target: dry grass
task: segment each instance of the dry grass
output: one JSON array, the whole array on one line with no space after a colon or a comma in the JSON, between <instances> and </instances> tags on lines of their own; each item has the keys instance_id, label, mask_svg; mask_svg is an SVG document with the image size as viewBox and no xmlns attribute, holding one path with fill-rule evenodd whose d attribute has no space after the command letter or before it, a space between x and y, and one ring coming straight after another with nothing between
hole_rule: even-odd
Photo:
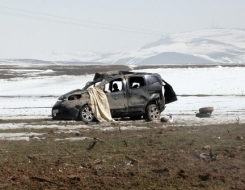
<instances>
[{"instance_id":1,"label":"dry grass","mask_svg":"<svg viewBox=\"0 0 245 190\"><path fill-rule=\"evenodd\" d=\"M245 165L245 148L244 141L235 139L238 136L245 136L245 125L219 125L215 126L175 127L170 127L165 129L160 126L155 129L142 130L136 131L126 131L118 130L114 131L80 130L80 134L67 133L56 133L56 130L44 129L34 131L45 133L43 140L38 140L32 139L28 142L22 141L1 141L0 148L0 189L117 189L245 189L245 175L244 171ZM202 153L209 154L209 150L202 148L207 145L211 146L212 153L218 155L217 159L211 159L208 155L205 160L198 157ZM74 137L77 135L91 138L80 141L55 141L56 138L63 139L70 137Z\"/></svg>"}]
</instances>

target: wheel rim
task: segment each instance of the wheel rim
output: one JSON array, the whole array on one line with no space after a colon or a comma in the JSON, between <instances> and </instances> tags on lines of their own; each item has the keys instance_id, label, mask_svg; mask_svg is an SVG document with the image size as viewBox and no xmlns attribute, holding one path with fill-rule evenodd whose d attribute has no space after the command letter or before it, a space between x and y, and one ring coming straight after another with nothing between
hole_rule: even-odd
<instances>
[{"instance_id":1,"label":"wheel rim","mask_svg":"<svg viewBox=\"0 0 245 190\"><path fill-rule=\"evenodd\" d=\"M151 108L150 111L150 116L154 121L154 119L158 119L159 115L159 109L158 111L157 106L156 108L155 106Z\"/></svg>"},{"instance_id":2,"label":"wheel rim","mask_svg":"<svg viewBox=\"0 0 245 190\"><path fill-rule=\"evenodd\" d=\"M85 108L81 111L82 119L88 121L92 121L94 117L94 115L91 108L89 106L85 106L87 107L83 107Z\"/></svg>"}]
</instances>

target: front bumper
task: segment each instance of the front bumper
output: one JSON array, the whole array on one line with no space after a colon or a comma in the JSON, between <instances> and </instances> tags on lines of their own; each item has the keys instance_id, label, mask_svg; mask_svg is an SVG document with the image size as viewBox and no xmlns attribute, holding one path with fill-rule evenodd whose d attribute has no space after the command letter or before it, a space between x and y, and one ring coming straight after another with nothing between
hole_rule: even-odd
<instances>
[{"instance_id":1,"label":"front bumper","mask_svg":"<svg viewBox=\"0 0 245 190\"><path fill-rule=\"evenodd\" d=\"M59 120L74 120L78 119L79 113L79 109L78 109L74 107L68 108L63 106L58 102L53 106L52 111L52 118L56 120L56 119Z\"/></svg>"}]
</instances>

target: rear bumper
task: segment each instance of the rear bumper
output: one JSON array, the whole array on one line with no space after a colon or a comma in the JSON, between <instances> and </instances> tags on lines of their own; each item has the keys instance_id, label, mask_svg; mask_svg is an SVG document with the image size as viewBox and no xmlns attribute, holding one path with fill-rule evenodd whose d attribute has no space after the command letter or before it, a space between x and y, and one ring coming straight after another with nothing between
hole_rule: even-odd
<instances>
[{"instance_id":1,"label":"rear bumper","mask_svg":"<svg viewBox=\"0 0 245 190\"><path fill-rule=\"evenodd\" d=\"M161 99L160 98L157 102L157 103L159 107L160 112L164 111L165 107L166 107L165 104L165 98Z\"/></svg>"}]
</instances>

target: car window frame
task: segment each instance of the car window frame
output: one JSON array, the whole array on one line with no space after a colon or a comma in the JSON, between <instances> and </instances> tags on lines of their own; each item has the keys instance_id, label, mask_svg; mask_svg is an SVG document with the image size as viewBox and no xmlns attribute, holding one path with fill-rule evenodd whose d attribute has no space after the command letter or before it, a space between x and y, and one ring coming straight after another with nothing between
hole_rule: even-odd
<instances>
[{"instance_id":1,"label":"car window frame","mask_svg":"<svg viewBox=\"0 0 245 190\"><path fill-rule=\"evenodd\" d=\"M128 77L128 85L130 90L134 90L144 88L146 86L147 86L146 80L144 76L132 76ZM142 78L144 83L143 87L142 85L139 85L139 87L135 88L133 88L133 87L130 80L134 78ZM140 84L140 82L138 83Z\"/></svg>"}]
</instances>

